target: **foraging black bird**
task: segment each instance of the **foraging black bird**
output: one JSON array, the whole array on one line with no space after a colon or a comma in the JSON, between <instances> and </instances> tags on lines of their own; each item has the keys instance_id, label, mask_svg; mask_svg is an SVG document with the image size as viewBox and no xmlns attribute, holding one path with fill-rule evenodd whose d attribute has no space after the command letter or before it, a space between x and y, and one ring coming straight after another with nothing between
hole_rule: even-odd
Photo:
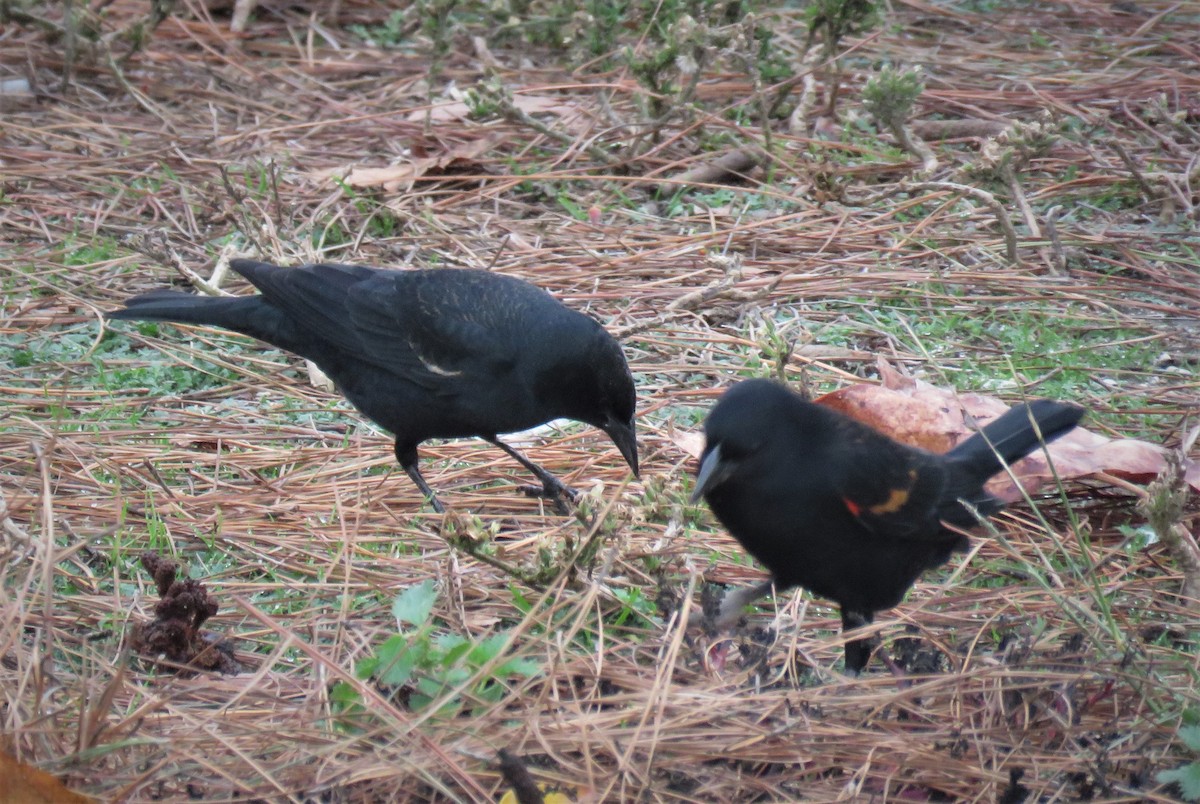
<instances>
[{"instance_id":1,"label":"foraging black bird","mask_svg":"<svg viewBox=\"0 0 1200 804\"><path fill-rule=\"evenodd\" d=\"M800 586L839 604L844 632L872 622L875 612L897 605L922 571L943 565L953 552L967 549L967 539L945 526L969 527L1002 508L1002 502L983 488L989 478L1039 447L1073 429L1085 411L1077 406L1046 400L1015 406L942 456L903 444L830 408L807 401L784 386L767 380L750 380L735 385L720 398L705 422L706 443L692 501L702 495L725 528L773 575L770 581L726 595L717 622L722 627L735 620L744 606L771 590ZM845 665L848 672L862 671L871 655L870 640L858 639L845 645Z\"/></svg>"},{"instance_id":2,"label":"foraging black bird","mask_svg":"<svg viewBox=\"0 0 1200 804\"><path fill-rule=\"evenodd\" d=\"M125 308L108 314L110 318L159 321L216 326L244 334L314 361L358 410L395 436L395 454L401 466L438 512L444 510L418 469L418 445L429 438L479 437L493 443L534 473L542 484L541 495L562 506L561 498L575 493L548 472L497 439L499 434L523 430L563 417L594 425L609 435L636 476L639 467L634 427L635 395L633 379L618 342L590 317L566 307L545 291L519 279L485 271L461 269L387 270L343 264L315 264L291 268L238 258L229 265L261 291L260 295L229 297L202 296L162 289L127 300Z\"/></svg>"}]
</instances>

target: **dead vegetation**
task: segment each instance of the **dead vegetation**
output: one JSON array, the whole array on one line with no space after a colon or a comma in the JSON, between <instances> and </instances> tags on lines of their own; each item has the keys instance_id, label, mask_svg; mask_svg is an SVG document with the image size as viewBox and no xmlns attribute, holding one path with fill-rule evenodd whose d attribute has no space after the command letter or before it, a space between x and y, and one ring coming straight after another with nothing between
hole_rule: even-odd
<instances>
[{"instance_id":1,"label":"dead vegetation","mask_svg":"<svg viewBox=\"0 0 1200 804\"><path fill-rule=\"evenodd\" d=\"M1135 494L1099 478L1009 511L967 559L927 578L874 628L914 677L904 686L882 671L842 678L835 615L820 601L790 595L734 636L683 634L677 626L710 583L749 584L762 577L703 511L686 506L691 460L678 443L728 381L775 372L824 389L874 375L879 356L944 387L982 373L1002 396L1063 394L1094 411L1090 429L1179 446L1197 409L1200 276L1196 253L1200 25L1193 5L1169 3L895 4L884 27L843 39L837 121L820 116L821 70L796 79L766 141L759 124L777 97L762 80L713 61L678 81L689 104L648 103L648 90L622 65L519 43L465 27L407 31L419 45L382 48L352 32L388 21L389 8L348 0L336 11L264 2L240 37L221 14L184 2L136 47L63 48L61 7L12 6L53 26L0 22L0 68L30 90L0 92L0 349L0 748L103 800L495 801L504 791L498 750L520 758L533 780L597 801L1167 801L1179 794L1155 775L1194 759L1176 735L1199 708L1196 601L1178 596L1182 574L1161 545L1144 545ZM491 268L535 281L622 334L638 382L643 478L629 482L611 446L583 428L538 437L529 456L590 495L576 517L562 518L513 492L520 478L502 454L476 442L429 444L423 469L453 513L433 516L394 466L389 442L308 382L301 364L211 331L102 330L101 313L137 291L205 276L232 250L274 260ZM220 605L205 625L232 641L241 674L178 674L131 661L122 644L131 623L149 619L159 596L138 560L146 549L177 558ZM391 610L396 594L432 579L438 592L428 633L507 638L505 651L469 667L430 664L403 683L364 682L355 671L393 635L418 633ZM858 92L881 61L925 68L910 130L937 152L932 177L886 136L864 131ZM1019 367L1000 330L970 324L1024 309L1044 361ZM123 0L104 6L103 30L126 31L146 10ZM797 18L778 12L776 47L797 50L805 37ZM740 185L695 184L704 165L735 166ZM1195 495L1174 508L1173 533L1196 535ZM445 706L411 703L441 667ZM430 81L428 39L450 41ZM928 328L947 309L962 315L958 328ZM515 658L538 671L500 673Z\"/></svg>"}]
</instances>

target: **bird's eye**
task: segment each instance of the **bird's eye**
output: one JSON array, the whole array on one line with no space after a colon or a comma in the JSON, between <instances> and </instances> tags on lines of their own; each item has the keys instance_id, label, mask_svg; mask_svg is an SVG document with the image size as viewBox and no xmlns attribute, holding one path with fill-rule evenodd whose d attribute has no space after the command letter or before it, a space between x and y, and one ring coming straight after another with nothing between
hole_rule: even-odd
<instances>
[{"instance_id":1,"label":"bird's eye","mask_svg":"<svg viewBox=\"0 0 1200 804\"><path fill-rule=\"evenodd\" d=\"M727 461L731 462L735 462L743 460L760 450L762 446L761 442L729 441L721 441L719 444L721 451L722 458Z\"/></svg>"}]
</instances>

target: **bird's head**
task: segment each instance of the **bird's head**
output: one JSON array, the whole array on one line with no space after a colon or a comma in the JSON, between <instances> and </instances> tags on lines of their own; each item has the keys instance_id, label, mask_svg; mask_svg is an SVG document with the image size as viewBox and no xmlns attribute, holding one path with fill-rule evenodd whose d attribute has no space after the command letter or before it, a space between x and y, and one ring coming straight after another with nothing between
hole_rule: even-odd
<instances>
[{"instance_id":1,"label":"bird's head","mask_svg":"<svg viewBox=\"0 0 1200 804\"><path fill-rule=\"evenodd\" d=\"M738 383L723 394L704 422L705 447L700 460L700 467L691 501L696 502L735 476L753 456L766 449L778 435L777 428L791 422L792 414L787 412L794 408L798 397L784 386L774 382L756 379Z\"/></svg>"},{"instance_id":2,"label":"bird's head","mask_svg":"<svg viewBox=\"0 0 1200 804\"><path fill-rule=\"evenodd\" d=\"M636 391L633 378L621 348L617 341L597 324L583 360L574 359L559 365L546 375L547 386L546 395L555 394L559 400L559 414L597 427L610 437L635 475L640 471L635 430Z\"/></svg>"},{"instance_id":3,"label":"bird's head","mask_svg":"<svg viewBox=\"0 0 1200 804\"><path fill-rule=\"evenodd\" d=\"M638 451L633 420L631 416L627 421L614 418L609 419L599 427L610 437L631 469L636 478L639 472Z\"/></svg>"},{"instance_id":4,"label":"bird's head","mask_svg":"<svg viewBox=\"0 0 1200 804\"><path fill-rule=\"evenodd\" d=\"M636 394L633 379L622 355L619 366L613 366L601 380L598 400L602 419L594 424L611 438L636 477L639 472L638 452L635 431Z\"/></svg>"}]
</instances>

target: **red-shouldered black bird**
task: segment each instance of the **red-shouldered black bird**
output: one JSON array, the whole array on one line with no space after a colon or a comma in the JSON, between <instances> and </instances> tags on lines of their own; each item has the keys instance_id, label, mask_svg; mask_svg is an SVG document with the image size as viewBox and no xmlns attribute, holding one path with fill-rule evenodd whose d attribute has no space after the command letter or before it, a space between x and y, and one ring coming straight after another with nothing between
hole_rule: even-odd
<instances>
[{"instance_id":1,"label":"red-shouldered black bird","mask_svg":"<svg viewBox=\"0 0 1200 804\"><path fill-rule=\"evenodd\" d=\"M443 508L419 471L417 446L429 438L481 437L499 447L536 475L542 485L540 494L562 507L561 497L575 494L558 479L499 440L497 435L527 429L558 418L574 419L598 427L609 435L636 476L638 459L634 427L635 391L632 376L618 342L592 318L566 307L548 293L524 281L487 271L462 269L384 270L352 265L317 264L291 268L239 258L229 265L262 292L259 296L207 297L170 290L154 291L128 300L125 308L108 314L110 318L159 321L216 326L247 335L311 360L324 371L358 410L395 436L395 455L407 474L439 513Z\"/></svg>"},{"instance_id":2,"label":"red-shouldered black bird","mask_svg":"<svg viewBox=\"0 0 1200 804\"><path fill-rule=\"evenodd\" d=\"M704 423L706 443L692 501L702 495L725 528L773 575L770 581L726 595L717 625L731 625L744 606L771 590L800 586L839 604L844 632L872 622L875 612L897 605L922 571L944 564L953 552L967 549L967 539L942 523L967 528L1002 508L1002 502L984 490L986 481L1009 465L1072 429L1085 412L1078 406L1042 400L1016 406L942 456L903 444L834 410L806 400L777 382L750 379L734 386L721 397ZM854 674L862 670L871 656L870 640L858 639L845 645L845 668Z\"/></svg>"}]
</instances>

